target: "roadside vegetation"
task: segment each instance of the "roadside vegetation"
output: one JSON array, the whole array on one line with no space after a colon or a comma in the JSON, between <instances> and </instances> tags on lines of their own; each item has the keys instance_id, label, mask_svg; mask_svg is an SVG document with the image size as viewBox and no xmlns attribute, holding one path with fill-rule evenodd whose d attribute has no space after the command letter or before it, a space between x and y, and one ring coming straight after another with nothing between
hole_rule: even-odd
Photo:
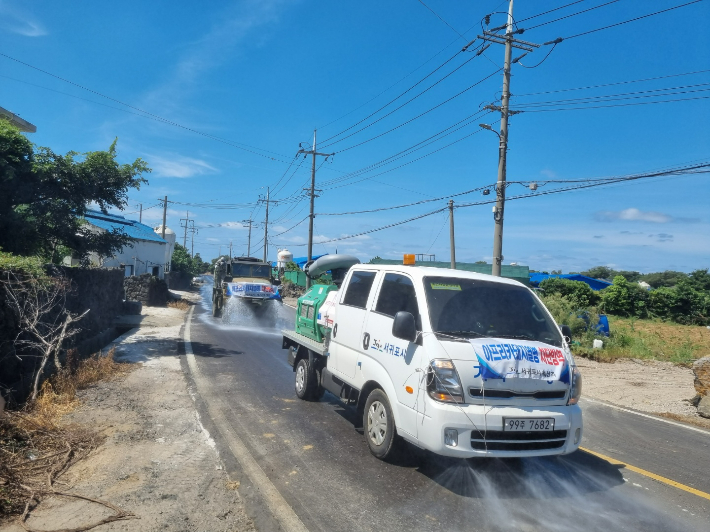
<instances>
[{"instance_id":1,"label":"roadside vegetation","mask_svg":"<svg viewBox=\"0 0 710 532\"><path fill-rule=\"evenodd\" d=\"M695 360L710 353L710 297L710 275L707 268L687 274L679 272L662 272L642 276L637 272L617 272L599 267L582 274L615 274L612 285L598 292L593 291L586 283L556 278L550 278L540 283L541 296L558 323L569 325L572 330L573 350L576 354L602 361L611 361L620 358L653 359L689 365ZM595 329L600 314L607 314L610 326L610 337L601 336ZM650 286L652 281L656 288L646 289L637 283L644 276ZM603 349L593 349L594 339L601 339L604 344Z\"/></svg>"},{"instance_id":2,"label":"roadside vegetation","mask_svg":"<svg viewBox=\"0 0 710 532\"><path fill-rule=\"evenodd\" d=\"M80 403L77 397L78 391L89 387L100 381L123 376L136 366L118 363L114 359L114 350L110 349L106 354L98 353L87 359L78 361L71 350L62 371L45 381L36 399L28 403L20 410L7 412L0 417L0 520L25 513L38 505L44 496L55 495L72 496L57 489L55 482L75 463L80 460L101 443L99 435L84 427L73 426L62 423L62 417L76 408ZM102 501L95 500L97 504L107 505Z\"/></svg>"}]
</instances>

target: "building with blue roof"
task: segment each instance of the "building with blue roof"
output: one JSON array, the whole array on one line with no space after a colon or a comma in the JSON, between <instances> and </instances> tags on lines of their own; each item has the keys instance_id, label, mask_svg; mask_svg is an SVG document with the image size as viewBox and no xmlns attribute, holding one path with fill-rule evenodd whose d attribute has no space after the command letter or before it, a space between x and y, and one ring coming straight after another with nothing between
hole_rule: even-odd
<instances>
[{"instance_id":1,"label":"building with blue roof","mask_svg":"<svg viewBox=\"0 0 710 532\"><path fill-rule=\"evenodd\" d=\"M97 232L121 231L135 240L113 257L101 257L95 254L89 256L93 265L105 267L119 267L124 269L126 276L137 275L148 273L160 278L164 278L164 274L170 270L170 262L175 242L176 236L174 232L166 227L165 232L165 238L161 238L162 226L153 228L140 222L128 219L121 215L106 213L96 210L88 209L84 217L90 229ZM67 256L64 263L73 265L77 261Z\"/></svg>"}]
</instances>

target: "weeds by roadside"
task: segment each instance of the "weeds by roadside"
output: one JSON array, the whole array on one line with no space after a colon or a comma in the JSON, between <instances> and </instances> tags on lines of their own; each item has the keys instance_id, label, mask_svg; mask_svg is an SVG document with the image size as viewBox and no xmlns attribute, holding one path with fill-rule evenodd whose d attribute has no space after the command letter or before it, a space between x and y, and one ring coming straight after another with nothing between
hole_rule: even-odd
<instances>
[{"instance_id":1,"label":"weeds by roadside","mask_svg":"<svg viewBox=\"0 0 710 532\"><path fill-rule=\"evenodd\" d=\"M189 309L191 305L187 300L180 298L182 299L171 300L167 302L167 307L171 308L175 308L181 310L189 310Z\"/></svg>"},{"instance_id":2,"label":"weeds by roadside","mask_svg":"<svg viewBox=\"0 0 710 532\"><path fill-rule=\"evenodd\" d=\"M26 521L32 509L39 505L43 496L51 495L80 498L104 505L116 512L103 523L131 517L120 509L104 502L59 491L54 487L59 477L100 443L100 437L95 433L82 427L62 425L61 418L78 406L76 392L100 381L115 378L130 371L134 366L118 363L114 359L114 348L104 355L100 353L79 362L70 354L62 372L45 382L36 400L30 403L21 411L7 412L0 420L0 519L22 514L22 523L26 530L31 530ZM94 524L81 530L88 530L98 524Z\"/></svg>"}]
</instances>

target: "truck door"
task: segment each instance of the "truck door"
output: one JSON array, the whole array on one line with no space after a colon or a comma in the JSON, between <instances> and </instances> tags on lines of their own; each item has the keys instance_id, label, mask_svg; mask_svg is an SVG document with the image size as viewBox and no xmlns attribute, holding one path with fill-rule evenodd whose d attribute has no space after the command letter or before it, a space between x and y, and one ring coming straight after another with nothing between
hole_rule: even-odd
<instances>
[{"instance_id":1,"label":"truck door","mask_svg":"<svg viewBox=\"0 0 710 532\"><path fill-rule=\"evenodd\" d=\"M399 429L416 436L416 411L419 394L419 382L421 374L415 370L420 366L421 348L417 344L396 338L392 334L394 317L398 311L409 311L415 318L417 329L421 331L421 318L414 285L410 277L397 273L385 273L377 298L366 318L364 334L370 334L370 344L366 354L385 368L395 388L397 397L392 399L392 407L398 409Z\"/></svg>"},{"instance_id":2,"label":"truck door","mask_svg":"<svg viewBox=\"0 0 710 532\"><path fill-rule=\"evenodd\" d=\"M335 370L348 378L351 383L355 373L356 365L359 354L365 351L369 338L363 337L363 327L366 315L366 310L371 291L377 272L373 271L353 270L351 274L337 309L336 322L333 327L330 351ZM330 361L327 367L331 368Z\"/></svg>"}]
</instances>

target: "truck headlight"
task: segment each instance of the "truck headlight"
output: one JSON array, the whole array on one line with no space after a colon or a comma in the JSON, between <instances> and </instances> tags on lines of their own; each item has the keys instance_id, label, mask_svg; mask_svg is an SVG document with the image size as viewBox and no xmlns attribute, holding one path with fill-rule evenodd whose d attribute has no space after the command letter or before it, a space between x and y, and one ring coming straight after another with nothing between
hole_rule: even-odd
<instances>
[{"instance_id":1,"label":"truck headlight","mask_svg":"<svg viewBox=\"0 0 710 532\"><path fill-rule=\"evenodd\" d=\"M434 399L441 402L456 403L463 403L463 388L458 374L452 361L448 360L436 359L430 362L429 368L427 374L427 390L430 396Z\"/></svg>"},{"instance_id":2,"label":"truck headlight","mask_svg":"<svg viewBox=\"0 0 710 532\"><path fill-rule=\"evenodd\" d=\"M570 395L568 403L569 405L573 405L577 404L581 396L582 390L582 376L580 371L575 367L573 371L572 378L572 382L570 390Z\"/></svg>"}]
</instances>

